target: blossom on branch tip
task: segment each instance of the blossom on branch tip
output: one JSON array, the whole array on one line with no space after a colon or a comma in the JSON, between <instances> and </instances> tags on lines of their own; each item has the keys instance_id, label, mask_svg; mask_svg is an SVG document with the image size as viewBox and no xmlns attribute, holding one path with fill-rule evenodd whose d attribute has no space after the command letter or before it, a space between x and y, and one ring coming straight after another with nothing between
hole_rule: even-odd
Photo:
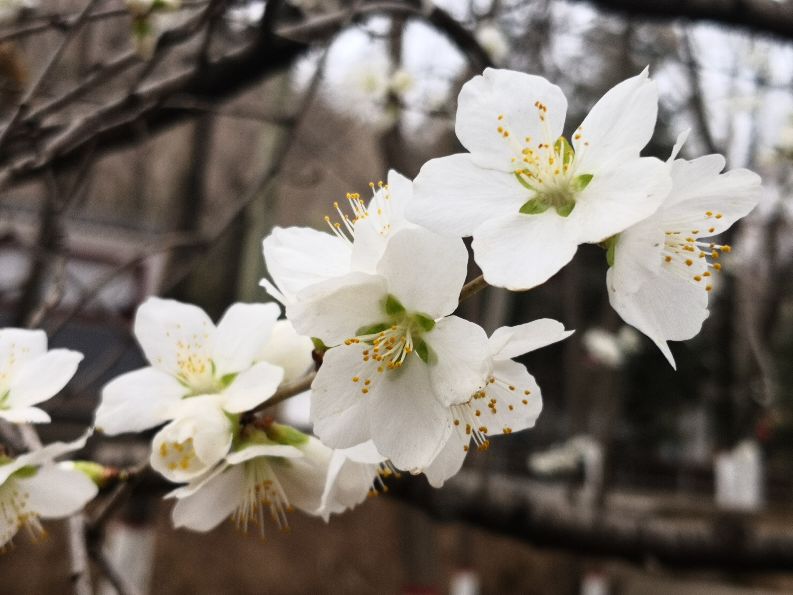
<instances>
[{"instance_id":1,"label":"blossom on branch tip","mask_svg":"<svg viewBox=\"0 0 793 595\"><path fill-rule=\"evenodd\" d=\"M273 395L284 377L283 369L266 361L256 361L269 341L280 310L276 304L235 304L230 306L216 327L203 310L193 305L152 297L139 307L135 319L134 332L143 351L151 365L119 376L104 387L101 401L96 413L96 427L108 434L142 431L178 417L184 399L212 395L225 413L234 415L253 409Z\"/></svg>"},{"instance_id":2,"label":"blossom on branch tip","mask_svg":"<svg viewBox=\"0 0 793 595\"><path fill-rule=\"evenodd\" d=\"M13 423L43 423L51 421L49 415L36 406L59 393L74 375L83 355L75 351L64 349L47 350L47 337L44 331L10 328L0 329L0 418Z\"/></svg>"},{"instance_id":3,"label":"blossom on branch tip","mask_svg":"<svg viewBox=\"0 0 793 595\"><path fill-rule=\"evenodd\" d=\"M311 414L316 435L332 448L346 448L372 440L378 452L392 461L396 468L418 472L431 462L453 431L447 413L450 406L467 401L473 391L484 385L491 371L486 334L479 326L450 314L456 309L467 270L467 252L460 238L447 238L417 227L397 231L388 242L373 274L356 272L306 288L301 300L287 307L288 315L299 332L320 338L326 345L335 346L328 350L312 386Z\"/></svg>"},{"instance_id":4,"label":"blossom on branch tip","mask_svg":"<svg viewBox=\"0 0 793 595\"><path fill-rule=\"evenodd\" d=\"M657 90L646 71L613 87L598 102L569 140L561 136L568 102L560 89L541 77L507 70L488 69L465 84L460 92L456 121L456 135L469 152L435 159L425 163L415 181L415 197L407 211L408 218L439 233L473 237L474 257L489 284L514 290L528 289L544 282L571 260L580 243L598 243L652 214L669 191L670 181L666 168L660 160L639 155L653 133L657 112Z\"/></svg>"},{"instance_id":5,"label":"blossom on branch tip","mask_svg":"<svg viewBox=\"0 0 793 595\"><path fill-rule=\"evenodd\" d=\"M488 341L488 355L493 359L493 371L483 388L473 391L468 401L449 407L448 415L454 429L444 447L433 462L424 471L430 484L438 488L449 478L458 472L462 465L472 442L481 450L489 447L489 435L508 434L533 427L542 409L542 396L539 386L523 364L513 361L513 358L560 341L571 335L574 331L566 331L561 323L550 319L540 319L514 327L501 327L492 334Z\"/></svg>"},{"instance_id":6,"label":"blossom on branch tip","mask_svg":"<svg viewBox=\"0 0 793 595\"><path fill-rule=\"evenodd\" d=\"M167 496L178 500L173 510L172 518L175 527L184 527L197 531L209 531L230 516L240 530L246 531L255 526L263 537L268 516L280 529L288 528L286 515L293 507L314 515L320 509L332 451L318 440L287 426L272 423L263 428L247 428L238 445L215 469L184 486L176 489Z\"/></svg>"},{"instance_id":7,"label":"blossom on branch tip","mask_svg":"<svg viewBox=\"0 0 793 595\"><path fill-rule=\"evenodd\" d=\"M656 212L608 241L610 267L606 279L610 302L622 319L649 337L658 347L674 368L675 362L667 342L690 339L698 333L708 313L708 295L714 287L715 279L722 266L720 260L721 254L731 252L731 247L712 240L703 240L723 233L755 207L760 197L761 181L758 175L744 168L721 173L725 166L725 158L717 154L707 155L690 161L675 158L685 138L685 132L678 140L668 164L673 184L670 193Z\"/></svg>"},{"instance_id":8,"label":"blossom on branch tip","mask_svg":"<svg viewBox=\"0 0 793 595\"><path fill-rule=\"evenodd\" d=\"M40 518L50 519L67 517L82 509L97 494L98 488L90 478L80 471L54 462L55 458L84 447L88 434L71 443L56 442L22 455L14 459L0 455L0 548L7 546L22 527L26 528L31 538L35 540L44 537L46 533L40 522Z\"/></svg>"}]
</instances>

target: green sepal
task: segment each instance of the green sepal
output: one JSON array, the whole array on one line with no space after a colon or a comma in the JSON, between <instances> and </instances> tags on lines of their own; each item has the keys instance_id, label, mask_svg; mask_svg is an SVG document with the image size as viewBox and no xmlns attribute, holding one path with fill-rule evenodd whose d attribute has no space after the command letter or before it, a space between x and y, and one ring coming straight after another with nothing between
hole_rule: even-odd
<instances>
[{"instance_id":1,"label":"green sepal","mask_svg":"<svg viewBox=\"0 0 793 595\"><path fill-rule=\"evenodd\" d=\"M405 312L405 308L399 301L397 298L390 294L388 294L385 300L384 307L386 313L390 316L395 316L401 314Z\"/></svg>"},{"instance_id":2,"label":"green sepal","mask_svg":"<svg viewBox=\"0 0 793 595\"><path fill-rule=\"evenodd\" d=\"M356 336L363 336L376 334L385 330L391 326L386 323L381 323L373 325L360 327L356 331Z\"/></svg>"},{"instance_id":3,"label":"green sepal","mask_svg":"<svg viewBox=\"0 0 793 595\"><path fill-rule=\"evenodd\" d=\"M525 187L525 188L534 192L538 191L522 177L520 173L514 171L514 175L520 184Z\"/></svg>"},{"instance_id":4,"label":"green sepal","mask_svg":"<svg viewBox=\"0 0 793 595\"><path fill-rule=\"evenodd\" d=\"M521 206L519 210L520 213L531 215L540 214L548 210L549 205L540 199L538 198L532 198Z\"/></svg>"},{"instance_id":5,"label":"green sepal","mask_svg":"<svg viewBox=\"0 0 793 595\"><path fill-rule=\"evenodd\" d=\"M614 267L616 246L618 241L619 233L607 239L602 243L606 250L606 257L607 263L609 267Z\"/></svg>"},{"instance_id":6,"label":"green sepal","mask_svg":"<svg viewBox=\"0 0 793 595\"><path fill-rule=\"evenodd\" d=\"M562 155L562 152L564 152L563 159L563 167L571 164L574 158L574 150L566 138L561 135L554 144L554 150L557 155Z\"/></svg>"},{"instance_id":7,"label":"green sepal","mask_svg":"<svg viewBox=\"0 0 793 595\"><path fill-rule=\"evenodd\" d=\"M555 207L557 214L562 217L566 217L570 215L570 213L574 210L576 203L572 199L563 205Z\"/></svg>"},{"instance_id":8,"label":"green sepal","mask_svg":"<svg viewBox=\"0 0 793 595\"><path fill-rule=\"evenodd\" d=\"M413 319L416 323L423 331L427 332L432 331L436 324L435 320L423 314L417 313L413 315Z\"/></svg>"},{"instance_id":9,"label":"green sepal","mask_svg":"<svg viewBox=\"0 0 793 595\"><path fill-rule=\"evenodd\" d=\"M585 189L589 184L593 178L593 174L582 174L577 176L573 179L572 184L574 191L579 192Z\"/></svg>"},{"instance_id":10,"label":"green sepal","mask_svg":"<svg viewBox=\"0 0 793 595\"><path fill-rule=\"evenodd\" d=\"M304 444L308 442L309 436L290 426L273 422L266 428L265 432L268 438L278 444L296 446Z\"/></svg>"},{"instance_id":11,"label":"green sepal","mask_svg":"<svg viewBox=\"0 0 793 595\"><path fill-rule=\"evenodd\" d=\"M328 348L320 338L314 337L310 337L315 351L320 354L323 354Z\"/></svg>"},{"instance_id":12,"label":"green sepal","mask_svg":"<svg viewBox=\"0 0 793 595\"><path fill-rule=\"evenodd\" d=\"M413 345L414 351L423 362L427 364L431 363L431 359L433 355L429 347L425 341L420 338L414 339Z\"/></svg>"},{"instance_id":13,"label":"green sepal","mask_svg":"<svg viewBox=\"0 0 793 595\"><path fill-rule=\"evenodd\" d=\"M230 373L223 376L220 380L222 387L226 388L235 380L239 373Z\"/></svg>"},{"instance_id":14,"label":"green sepal","mask_svg":"<svg viewBox=\"0 0 793 595\"><path fill-rule=\"evenodd\" d=\"M73 469L82 473L88 477L97 487L102 488L108 484L110 476L107 469L102 465L93 461L77 460L71 462Z\"/></svg>"},{"instance_id":15,"label":"green sepal","mask_svg":"<svg viewBox=\"0 0 793 595\"><path fill-rule=\"evenodd\" d=\"M35 476L38 470L36 466L29 465L20 468L13 472L10 476L19 479L29 478Z\"/></svg>"}]
</instances>

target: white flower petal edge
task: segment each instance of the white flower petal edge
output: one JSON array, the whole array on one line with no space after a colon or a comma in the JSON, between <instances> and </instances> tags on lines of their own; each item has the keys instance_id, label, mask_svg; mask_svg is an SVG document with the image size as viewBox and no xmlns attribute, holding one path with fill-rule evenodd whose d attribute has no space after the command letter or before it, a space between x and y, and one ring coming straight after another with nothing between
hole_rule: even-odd
<instances>
[{"instance_id":1,"label":"white flower petal edge","mask_svg":"<svg viewBox=\"0 0 793 595\"><path fill-rule=\"evenodd\" d=\"M269 342L275 324L280 314L280 308L274 303L251 304L237 303L229 307L217 325L211 358L216 368L216 375L221 377L228 374L241 372L251 367L257 354Z\"/></svg>"},{"instance_id":2,"label":"white flower petal edge","mask_svg":"<svg viewBox=\"0 0 793 595\"><path fill-rule=\"evenodd\" d=\"M97 494L97 486L82 472L57 466L54 462L54 458L83 447L87 439L87 434L72 443L53 443L0 465L0 547L6 546L22 526L27 526L32 537L36 538L45 534L38 518L62 518L79 510Z\"/></svg>"},{"instance_id":3,"label":"white flower petal edge","mask_svg":"<svg viewBox=\"0 0 793 595\"><path fill-rule=\"evenodd\" d=\"M290 383L302 378L314 365L312 354L314 347L311 338L298 334L289 320L280 320L275 323L270 341L262 348L256 356L256 361L263 361L282 368L284 372L283 383Z\"/></svg>"},{"instance_id":4,"label":"white flower petal edge","mask_svg":"<svg viewBox=\"0 0 793 595\"><path fill-rule=\"evenodd\" d=\"M525 366L510 359L562 340L571 335L573 331L566 331L561 323L550 319L541 319L514 327L501 327L492 334L488 343L488 352L493 362L492 372L485 386L473 392L467 401L450 406L448 412L453 430L435 459L423 470L430 484L438 488L450 477L456 474L462 466L472 441L481 450L489 447L489 436L500 434L510 434L533 426L542 409L542 397L540 388Z\"/></svg>"},{"instance_id":5,"label":"white flower petal edge","mask_svg":"<svg viewBox=\"0 0 793 595\"><path fill-rule=\"evenodd\" d=\"M47 350L47 339L44 331L8 328L0 330L0 417L12 423L45 423L50 421L49 416L42 410L34 406L51 398L61 391L74 375L83 355L75 351L64 349Z\"/></svg>"},{"instance_id":6,"label":"white flower petal edge","mask_svg":"<svg viewBox=\"0 0 793 595\"><path fill-rule=\"evenodd\" d=\"M169 496L178 499L172 514L174 525L198 531L209 531L230 515L239 529L246 531L253 525L264 535L267 516L282 528L287 526L286 511L293 506L313 515L319 509L332 452L313 437L307 437L301 443L294 446L282 445L251 445L227 456L226 461L214 471L196 479L193 483L172 492Z\"/></svg>"},{"instance_id":7,"label":"white flower petal edge","mask_svg":"<svg viewBox=\"0 0 793 595\"><path fill-rule=\"evenodd\" d=\"M607 274L607 286L611 305L623 319L653 340L674 368L676 364L666 341L689 339L697 334L708 315L708 294L714 286L714 276L721 268L720 253L730 251L730 247L699 239L721 233L752 210L759 200L761 185L760 177L744 168L721 173L726 163L721 155L708 155L691 161L676 159L669 163L673 187L660 208L653 215L620 233L613 241L613 263ZM682 134L675 147L675 155L685 139Z\"/></svg>"},{"instance_id":8,"label":"white flower petal edge","mask_svg":"<svg viewBox=\"0 0 793 595\"><path fill-rule=\"evenodd\" d=\"M670 189L668 169L658 160L638 156L653 132L657 110L657 90L645 71L608 91L573 135L572 144L560 136L567 103L558 88L541 78L505 70L489 70L465 84L459 102L456 128L461 142L470 150L470 156L454 155L431 161L420 172L415 181L415 196L408 213L410 219L439 233L473 235L474 256L489 284L516 290L529 289L546 281L572 259L580 243L600 242L653 213Z\"/></svg>"},{"instance_id":9,"label":"white flower petal edge","mask_svg":"<svg viewBox=\"0 0 793 595\"><path fill-rule=\"evenodd\" d=\"M332 514L338 514L354 507L361 503L368 495L374 493L376 483L383 472L389 468L385 466L386 459L379 454L372 441L368 442L345 449L338 449L334 450L329 464L325 486L316 515L321 517L327 522Z\"/></svg>"}]
</instances>

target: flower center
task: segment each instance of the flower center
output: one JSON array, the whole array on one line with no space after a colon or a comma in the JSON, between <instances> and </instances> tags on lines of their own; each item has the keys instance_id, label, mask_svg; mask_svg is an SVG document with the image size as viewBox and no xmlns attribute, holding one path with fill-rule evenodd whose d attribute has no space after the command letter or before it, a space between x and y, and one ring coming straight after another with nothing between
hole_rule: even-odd
<instances>
[{"instance_id":1,"label":"flower center","mask_svg":"<svg viewBox=\"0 0 793 595\"><path fill-rule=\"evenodd\" d=\"M731 246L701 241L699 237L701 233L715 233L715 227L711 227L706 230L694 229L688 233L678 230L666 231L662 250L663 268L668 271L683 277L696 284L702 286L709 292L713 289L713 275L711 271L719 272L722 267L720 263L714 261L718 260L722 253L728 253L732 250ZM707 211L705 215L706 219L721 219L724 215Z\"/></svg>"},{"instance_id":2,"label":"flower center","mask_svg":"<svg viewBox=\"0 0 793 595\"><path fill-rule=\"evenodd\" d=\"M359 193L347 193L346 198L348 203L350 214L345 211L338 202L334 201L333 206L340 220L335 221L329 216L324 217L325 222L336 236L351 244L355 235L354 229L357 222L364 219L373 218L377 229L381 235L387 235L390 229L389 217L390 213L389 205L391 198L388 184L380 181L376 184L370 181L369 186L373 194L368 208ZM373 208L374 201L378 196L382 196L382 200L377 203L377 207Z\"/></svg>"},{"instance_id":3,"label":"flower center","mask_svg":"<svg viewBox=\"0 0 793 595\"><path fill-rule=\"evenodd\" d=\"M389 295L384 300L383 307L387 320L381 323L359 328L354 338L345 339L345 345L362 344L366 346L361 352L363 366L361 372L352 377L352 383L361 383L361 393L365 395L369 393L372 387L372 369L376 370L376 374L382 374L388 370L399 370L408 360L408 356L415 353L423 363L429 364L434 355L422 336L434 328L435 320L425 314L416 312L408 312L395 296Z\"/></svg>"},{"instance_id":4,"label":"flower center","mask_svg":"<svg viewBox=\"0 0 793 595\"><path fill-rule=\"evenodd\" d=\"M31 511L28 507L29 494L21 488L18 482L11 478L0 486L0 516L2 520L0 531L0 543L9 544L14 536L21 527L26 527L31 540L35 542L45 538L47 534L40 522L37 514Z\"/></svg>"},{"instance_id":5,"label":"flower center","mask_svg":"<svg viewBox=\"0 0 793 595\"><path fill-rule=\"evenodd\" d=\"M264 524L268 515L281 531L289 529L286 514L292 510L285 493L266 457L259 457L244 462L244 493L241 503L232 515L232 519L240 530L247 532L249 525L259 526L260 536L264 537Z\"/></svg>"},{"instance_id":6,"label":"flower center","mask_svg":"<svg viewBox=\"0 0 793 595\"><path fill-rule=\"evenodd\" d=\"M498 115L497 131L512 147L517 156L512 158L513 173L517 181L524 187L532 192L533 196L520 207L519 212L529 215L541 214L552 207L561 217L567 217L575 207L577 194L585 188L592 180L592 174L584 174L576 175L575 161L575 151L565 137L561 136L552 143L546 119L547 107L537 100L534 105L538 112L540 121L545 130L546 141L536 142L528 136L521 140L514 138L507 127L503 114ZM576 139L581 139L581 128L576 131Z\"/></svg>"},{"instance_id":7,"label":"flower center","mask_svg":"<svg viewBox=\"0 0 793 595\"><path fill-rule=\"evenodd\" d=\"M204 465L198 457L195 451L192 438L188 438L180 442L175 441L165 442L161 443L157 452L165 467L172 471L180 470L184 472L195 471L199 469L203 469Z\"/></svg>"}]
</instances>

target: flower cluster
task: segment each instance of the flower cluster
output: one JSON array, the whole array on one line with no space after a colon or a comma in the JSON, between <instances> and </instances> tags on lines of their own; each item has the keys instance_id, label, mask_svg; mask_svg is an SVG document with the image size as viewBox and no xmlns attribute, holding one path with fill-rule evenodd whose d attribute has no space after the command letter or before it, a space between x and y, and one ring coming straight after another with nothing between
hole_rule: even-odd
<instances>
[{"instance_id":1,"label":"flower cluster","mask_svg":"<svg viewBox=\"0 0 793 595\"><path fill-rule=\"evenodd\" d=\"M707 315L708 297L729 246L713 239L756 206L761 188L758 175L743 169L723 173L725 158L714 154L688 161L677 157L686 136L682 134L668 161L640 155L655 130L658 97L647 70L609 90L568 138L564 136L567 101L561 90L541 77L491 68L462 86L455 130L467 152L428 161L413 182L391 170L386 181L371 185L371 199L351 192L326 220L326 232L304 227L276 228L262 242L269 277L261 283L285 311L275 303L233 304L216 324L198 306L152 297L138 308L133 330L149 365L119 376L104 387L95 427L108 435L155 429L149 465L176 486L167 496L174 499L174 526L207 532L229 516L241 529L264 532L268 516L279 528L287 525L286 513L294 508L325 519L360 503L368 494L384 486L383 477L400 471L423 475L437 487L459 471L472 448L488 449L491 437L532 428L542 411L542 391L518 357L570 336L561 323L547 318L499 329L491 334L457 314L470 266L464 236L472 236L473 257L488 284L512 290L528 290L548 280L572 259L581 243L599 244L606 251L609 302L624 321L649 337L674 367L668 341L694 337ZM55 444L15 458L0 458L0 542L7 543L23 524L38 534L40 517L69 515L94 495L97 487L78 469L54 465L54 457L82 446L84 439L71 445ZM75 372L82 355L64 349L48 350L42 331L0 330L0 417L11 422L47 422L50 417L36 405L58 393ZM312 435L276 421L269 407L310 385ZM591 352L603 352L603 332L588 335ZM621 353L611 348L610 365L619 365Z\"/></svg>"}]
</instances>

